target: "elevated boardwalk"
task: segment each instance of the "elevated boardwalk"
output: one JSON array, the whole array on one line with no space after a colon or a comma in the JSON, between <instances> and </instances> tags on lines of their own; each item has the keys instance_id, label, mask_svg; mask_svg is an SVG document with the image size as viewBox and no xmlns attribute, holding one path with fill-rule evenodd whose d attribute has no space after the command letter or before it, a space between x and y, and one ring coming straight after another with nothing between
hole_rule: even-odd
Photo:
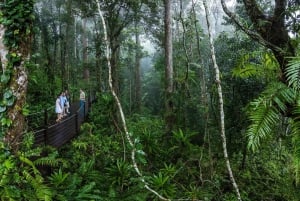
<instances>
[{"instance_id":1,"label":"elevated boardwalk","mask_svg":"<svg viewBox=\"0 0 300 201\"><path fill-rule=\"evenodd\" d=\"M84 106L80 108L78 102L73 103L70 108L70 114L61 121L62 122L57 123L55 122L56 116L55 112L53 107L40 112L28 115L27 118L28 126L29 124L28 130L34 132L35 140L34 145L37 146L49 145L57 148L60 147L68 142L77 135L79 134L81 124L84 122L87 115L91 107L92 102L95 100L95 97L89 97Z\"/></svg>"}]
</instances>

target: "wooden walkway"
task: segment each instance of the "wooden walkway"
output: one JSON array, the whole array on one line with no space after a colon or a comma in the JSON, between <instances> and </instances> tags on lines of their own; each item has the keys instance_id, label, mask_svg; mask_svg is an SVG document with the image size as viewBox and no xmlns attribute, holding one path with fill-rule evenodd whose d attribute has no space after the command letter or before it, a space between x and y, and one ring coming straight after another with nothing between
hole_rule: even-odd
<instances>
[{"instance_id":1,"label":"wooden walkway","mask_svg":"<svg viewBox=\"0 0 300 201\"><path fill-rule=\"evenodd\" d=\"M91 107L91 105L95 98L88 98L88 101L86 101L85 106L80 108L78 102L73 103L70 108L70 114L61 121L62 122L57 123L55 122L56 116L55 112L53 107L45 110L41 112L29 115L28 115L27 119L29 127L29 132L30 130L34 133L35 139L34 145L38 146L49 145L55 147L60 147L66 143L79 134L81 124L83 123Z\"/></svg>"}]
</instances>

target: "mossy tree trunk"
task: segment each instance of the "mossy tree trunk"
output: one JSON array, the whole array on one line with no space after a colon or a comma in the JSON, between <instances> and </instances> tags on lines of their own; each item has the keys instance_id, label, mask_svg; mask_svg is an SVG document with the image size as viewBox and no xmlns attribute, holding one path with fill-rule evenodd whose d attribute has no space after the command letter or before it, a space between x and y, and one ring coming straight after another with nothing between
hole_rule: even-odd
<instances>
[{"instance_id":1,"label":"mossy tree trunk","mask_svg":"<svg viewBox=\"0 0 300 201\"><path fill-rule=\"evenodd\" d=\"M26 70L26 65L28 61L30 53L32 37L32 29L34 18L33 12L34 4L34 0L27 1L7 1L1 4L0 9L2 14L0 23L0 52L2 72L1 79L1 91L2 99L0 107L1 128L1 137L6 144L10 148L15 152L17 151L26 127L25 118L23 114L23 109L26 102L26 96L28 80L28 76Z\"/></svg>"}]
</instances>

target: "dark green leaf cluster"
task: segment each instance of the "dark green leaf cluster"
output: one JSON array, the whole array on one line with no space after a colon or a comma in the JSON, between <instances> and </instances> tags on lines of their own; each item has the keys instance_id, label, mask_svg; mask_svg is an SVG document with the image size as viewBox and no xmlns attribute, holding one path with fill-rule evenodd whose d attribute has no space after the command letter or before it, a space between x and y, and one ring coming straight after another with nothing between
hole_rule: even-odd
<instances>
[{"instance_id":1,"label":"dark green leaf cluster","mask_svg":"<svg viewBox=\"0 0 300 201\"><path fill-rule=\"evenodd\" d=\"M4 37L4 41L5 45L12 49L19 49L25 41L23 40L31 34L32 23L35 18L33 11L33 7L36 0L21 1L13 0L11 1L6 1L0 4L1 15L1 19L0 23L4 25L6 29Z\"/></svg>"}]
</instances>

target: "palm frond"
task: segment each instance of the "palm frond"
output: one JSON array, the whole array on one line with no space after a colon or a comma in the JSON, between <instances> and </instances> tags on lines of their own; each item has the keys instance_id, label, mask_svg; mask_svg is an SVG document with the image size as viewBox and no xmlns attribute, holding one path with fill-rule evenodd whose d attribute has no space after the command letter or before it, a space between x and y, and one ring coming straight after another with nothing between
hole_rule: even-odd
<instances>
[{"instance_id":1,"label":"palm frond","mask_svg":"<svg viewBox=\"0 0 300 201\"><path fill-rule=\"evenodd\" d=\"M43 200L48 201L52 200L52 192L51 188L50 188L43 183L44 180L43 179L41 176L42 175L34 174L32 172L25 170L22 173L26 179L26 180L31 186L33 190L34 188L35 195L38 199L39 200Z\"/></svg>"},{"instance_id":2,"label":"palm frond","mask_svg":"<svg viewBox=\"0 0 300 201\"><path fill-rule=\"evenodd\" d=\"M34 161L34 165L48 166L53 167L57 167L63 164L65 166L64 164L68 162L63 159L59 158L54 158L50 156L46 157L39 158Z\"/></svg>"},{"instance_id":3,"label":"palm frond","mask_svg":"<svg viewBox=\"0 0 300 201\"><path fill-rule=\"evenodd\" d=\"M288 67L287 67L285 72L286 74L289 86L290 86L296 90L299 91L300 87L300 57L293 57L295 58L291 58L291 60L289 62Z\"/></svg>"},{"instance_id":4,"label":"palm frond","mask_svg":"<svg viewBox=\"0 0 300 201\"><path fill-rule=\"evenodd\" d=\"M247 133L248 139L248 148L253 150L254 151L256 150L260 143L261 139L265 138L271 134L275 125L276 125L279 120L280 115L279 114L278 110L273 107L267 107L267 105L259 105L259 107L252 113L251 114L249 118L252 122L252 123L248 129Z\"/></svg>"},{"instance_id":5,"label":"palm frond","mask_svg":"<svg viewBox=\"0 0 300 201\"><path fill-rule=\"evenodd\" d=\"M250 105L249 118L251 123L247 131L248 143L248 148L253 150L253 151L257 149L261 142L261 140L266 138L271 135L274 129L280 120L281 116L285 113L287 109L287 105L295 102L297 97L295 91L282 83L275 82L277 83L272 83L268 85L267 89L263 92L259 98L253 101Z\"/></svg>"},{"instance_id":6,"label":"palm frond","mask_svg":"<svg viewBox=\"0 0 300 201\"><path fill-rule=\"evenodd\" d=\"M56 187L57 187L63 184L63 183L69 175L68 173L63 173L61 169L59 169L59 170L51 174L52 175L48 177L52 184Z\"/></svg>"}]
</instances>

